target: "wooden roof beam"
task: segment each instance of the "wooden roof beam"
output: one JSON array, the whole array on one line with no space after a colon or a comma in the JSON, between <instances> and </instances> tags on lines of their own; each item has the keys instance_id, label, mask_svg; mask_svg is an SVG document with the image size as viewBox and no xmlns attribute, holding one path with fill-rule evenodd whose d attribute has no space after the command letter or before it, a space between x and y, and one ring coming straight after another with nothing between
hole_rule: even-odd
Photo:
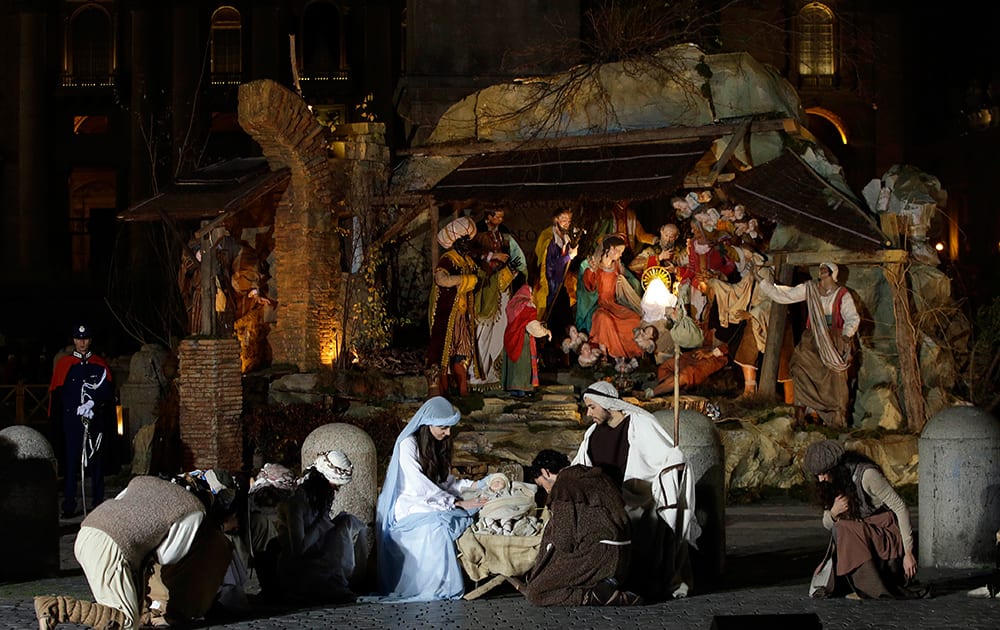
<instances>
[{"instance_id":1,"label":"wooden roof beam","mask_svg":"<svg viewBox=\"0 0 1000 630\"><path fill-rule=\"evenodd\" d=\"M908 261L908 254L907 250L890 249L871 252L858 252L843 250L836 250L821 252L810 251L806 252L783 252L785 263L792 266L804 266L817 265L822 262L829 261L841 264L881 265L885 264L904 263Z\"/></svg>"},{"instance_id":2,"label":"wooden roof beam","mask_svg":"<svg viewBox=\"0 0 1000 630\"><path fill-rule=\"evenodd\" d=\"M398 150L397 154L403 156L417 156L458 157L491 153L560 148L582 148L615 145L629 145L656 142L692 140L709 137L719 137L737 133L746 121L732 124L716 124L693 127L667 127L656 129L646 129L604 134L591 134L579 136L565 136L518 141L496 142L470 142L461 144L429 145ZM752 121L749 127L749 133L783 131L792 135L799 135L801 130L798 122L793 119L781 119Z\"/></svg>"}]
</instances>

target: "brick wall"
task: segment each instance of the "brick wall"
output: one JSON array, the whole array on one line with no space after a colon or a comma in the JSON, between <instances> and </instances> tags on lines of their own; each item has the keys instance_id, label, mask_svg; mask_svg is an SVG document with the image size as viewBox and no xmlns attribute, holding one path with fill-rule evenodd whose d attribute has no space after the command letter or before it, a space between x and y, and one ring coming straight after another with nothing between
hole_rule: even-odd
<instances>
[{"instance_id":1,"label":"brick wall","mask_svg":"<svg viewBox=\"0 0 1000 630\"><path fill-rule=\"evenodd\" d=\"M269 335L274 363L295 364L301 371L313 371L330 362L338 336L340 304L336 298L339 284L339 236L333 211L335 187L328 156L329 130L320 125L299 96L279 84L267 79L241 85L239 91L239 120L241 125L260 145L272 168L290 167L292 180L277 207L275 219L275 266L272 271L277 283L278 318Z\"/></svg>"},{"instance_id":2,"label":"brick wall","mask_svg":"<svg viewBox=\"0 0 1000 630\"><path fill-rule=\"evenodd\" d=\"M235 471L242 469L242 429L240 421L242 410L242 387L240 365L240 345L237 339L190 338L182 341L179 350L180 433L184 451L184 470L215 468Z\"/></svg>"}]
</instances>

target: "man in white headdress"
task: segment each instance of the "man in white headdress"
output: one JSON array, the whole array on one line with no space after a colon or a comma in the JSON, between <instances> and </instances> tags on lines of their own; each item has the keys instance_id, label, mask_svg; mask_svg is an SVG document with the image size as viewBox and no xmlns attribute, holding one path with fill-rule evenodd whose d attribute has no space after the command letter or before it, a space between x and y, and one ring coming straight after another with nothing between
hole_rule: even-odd
<instances>
[{"instance_id":1,"label":"man in white headdress","mask_svg":"<svg viewBox=\"0 0 1000 630\"><path fill-rule=\"evenodd\" d=\"M806 301L808 309L808 321L799 344L794 350L790 364L796 406L801 416L814 410L827 425L838 428L847 426L847 406L849 398L847 371L850 365L852 338L858 330L860 318L850 291L837 283L840 268L832 262L822 262L819 267L819 280L811 280L795 286L776 285L764 279L760 283L761 291L773 301L784 304Z\"/></svg>"},{"instance_id":2,"label":"man in white headdress","mask_svg":"<svg viewBox=\"0 0 1000 630\"><path fill-rule=\"evenodd\" d=\"M620 487L632 527L633 560L627 587L650 601L686 595L692 584L689 547L695 547L702 530L695 517L694 479L688 474L685 455L674 444L672 437L652 414L621 399L615 387L606 381L597 381L583 392L587 415L595 422L587 431L572 463L599 467Z\"/></svg>"}]
</instances>

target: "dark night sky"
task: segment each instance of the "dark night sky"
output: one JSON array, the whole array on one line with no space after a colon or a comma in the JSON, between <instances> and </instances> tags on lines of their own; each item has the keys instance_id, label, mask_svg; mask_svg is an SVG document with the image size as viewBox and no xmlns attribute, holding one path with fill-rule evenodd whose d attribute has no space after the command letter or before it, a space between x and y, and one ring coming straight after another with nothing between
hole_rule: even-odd
<instances>
[{"instance_id":1,"label":"dark night sky","mask_svg":"<svg viewBox=\"0 0 1000 630\"><path fill-rule=\"evenodd\" d=\"M963 113L982 107L1000 106L1000 44L997 39L1000 10L993 3L947 2L948 11L926 7L907 9L903 29L907 88L906 121L906 161L939 178L949 194L949 206L960 209L961 264L950 268L957 293L970 298L973 307L986 303L1000 293L1000 249L1000 213L996 213L997 184L1000 180L1000 119L989 129L973 131L964 122ZM977 93L969 88L977 85L982 89Z\"/></svg>"}]
</instances>

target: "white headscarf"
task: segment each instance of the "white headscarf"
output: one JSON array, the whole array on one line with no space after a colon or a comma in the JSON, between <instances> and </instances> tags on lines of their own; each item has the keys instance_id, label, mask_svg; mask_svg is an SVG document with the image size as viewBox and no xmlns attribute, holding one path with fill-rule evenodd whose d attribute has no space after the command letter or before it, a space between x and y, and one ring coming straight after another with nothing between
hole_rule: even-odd
<instances>
[{"instance_id":1,"label":"white headscarf","mask_svg":"<svg viewBox=\"0 0 1000 630\"><path fill-rule=\"evenodd\" d=\"M626 415L639 414L637 413L646 414L650 413L640 407L622 400L616 388L609 382L601 380L594 383L585 390L582 395L584 402L591 401L605 409L622 411Z\"/></svg>"},{"instance_id":2,"label":"white headscarf","mask_svg":"<svg viewBox=\"0 0 1000 630\"><path fill-rule=\"evenodd\" d=\"M820 268L826 267L830 273L832 279L836 282L838 279L839 268L835 263L831 262L824 262L820 264Z\"/></svg>"},{"instance_id":3,"label":"white headscarf","mask_svg":"<svg viewBox=\"0 0 1000 630\"><path fill-rule=\"evenodd\" d=\"M345 485L351 481L353 473L353 464L343 452L336 450L331 450L317 455L313 463L305 472L303 480L307 474L309 469L314 469L322 474L330 484L337 486Z\"/></svg>"},{"instance_id":4,"label":"white headscarf","mask_svg":"<svg viewBox=\"0 0 1000 630\"><path fill-rule=\"evenodd\" d=\"M395 503L399 493L398 485L400 468L399 461L399 451L401 442L415 433L422 425L439 426L453 426L461 420L461 413L451 402L440 396L435 396L426 401L417 411L395 441L391 459L387 469L383 487L378 499L376 518L379 532L378 537L382 538L395 521L394 514Z\"/></svg>"},{"instance_id":5,"label":"white headscarf","mask_svg":"<svg viewBox=\"0 0 1000 630\"><path fill-rule=\"evenodd\" d=\"M288 468L280 464L270 463L266 463L262 468L255 478L249 490L251 494L265 487L272 487L282 490L292 492L295 488L295 477Z\"/></svg>"}]
</instances>

